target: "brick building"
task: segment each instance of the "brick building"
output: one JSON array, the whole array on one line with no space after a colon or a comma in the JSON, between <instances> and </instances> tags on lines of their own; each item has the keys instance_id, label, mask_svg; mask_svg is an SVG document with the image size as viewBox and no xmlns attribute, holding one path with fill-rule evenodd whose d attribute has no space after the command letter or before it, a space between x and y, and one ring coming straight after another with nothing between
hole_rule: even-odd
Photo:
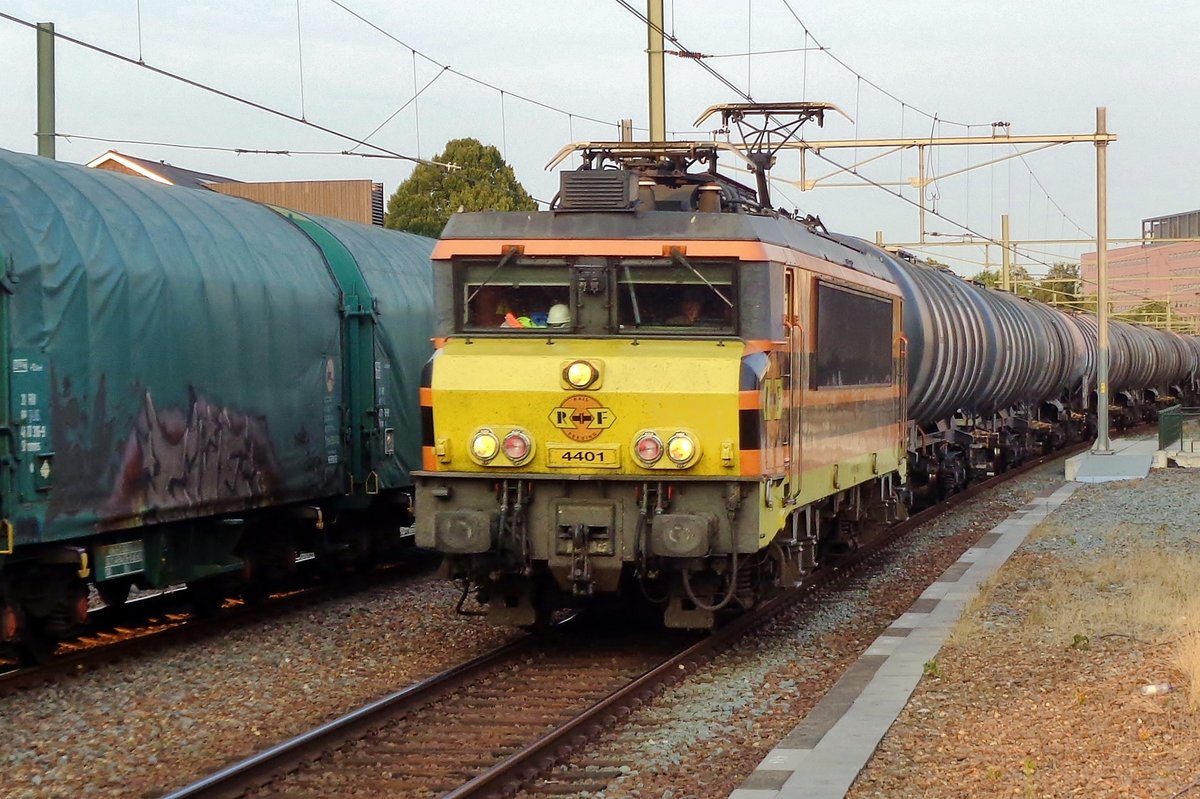
<instances>
[{"instance_id":1,"label":"brick building","mask_svg":"<svg viewBox=\"0 0 1200 799\"><path fill-rule=\"evenodd\" d=\"M1150 300L1169 301L1173 311L1185 317L1200 314L1200 241L1161 241L1185 238L1200 238L1200 210L1143 220L1143 243L1108 250L1107 257L1110 294L1115 312L1122 312ZM1096 252L1081 255L1081 273L1084 294L1095 294L1097 274Z\"/></svg>"}]
</instances>

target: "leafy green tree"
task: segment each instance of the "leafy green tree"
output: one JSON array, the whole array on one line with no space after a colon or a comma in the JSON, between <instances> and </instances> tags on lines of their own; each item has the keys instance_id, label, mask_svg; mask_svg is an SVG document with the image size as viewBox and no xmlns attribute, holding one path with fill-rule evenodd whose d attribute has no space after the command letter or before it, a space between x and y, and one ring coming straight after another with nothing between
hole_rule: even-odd
<instances>
[{"instance_id":1,"label":"leafy green tree","mask_svg":"<svg viewBox=\"0 0 1200 799\"><path fill-rule=\"evenodd\" d=\"M1031 292L1031 277L1026 267L1019 265L1013 265L1010 270L1010 277L1011 287L1014 293L1023 296L1029 296ZM991 288L1000 288L1001 282L1001 273L999 269L985 269L969 278L969 279Z\"/></svg>"},{"instance_id":2,"label":"leafy green tree","mask_svg":"<svg viewBox=\"0 0 1200 799\"><path fill-rule=\"evenodd\" d=\"M537 204L517 180L511 167L505 163L498 149L472 138L449 140L444 150L433 159L439 163L455 165L452 169L426 164L418 164L410 177L401 184L389 200L385 222L386 227L433 237L439 236L452 214L458 211L532 211L537 209Z\"/></svg>"},{"instance_id":3,"label":"leafy green tree","mask_svg":"<svg viewBox=\"0 0 1200 799\"><path fill-rule=\"evenodd\" d=\"M1000 280L1000 274L999 270L984 269L969 278L970 280L991 288L995 288L999 286Z\"/></svg>"},{"instance_id":4,"label":"leafy green tree","mask_svg":"<svg viewBox=\"0 0 1200 799\"><path fill-rule=\"evenodd\" d=\"M1077 300L1081 289L1079 265L1075 263L1057 262L1050 267L1045 276L1041 279L1033 290L1032 295L1035 299L1051 304L1062 304Z\"/></svg>"}]
</instances>

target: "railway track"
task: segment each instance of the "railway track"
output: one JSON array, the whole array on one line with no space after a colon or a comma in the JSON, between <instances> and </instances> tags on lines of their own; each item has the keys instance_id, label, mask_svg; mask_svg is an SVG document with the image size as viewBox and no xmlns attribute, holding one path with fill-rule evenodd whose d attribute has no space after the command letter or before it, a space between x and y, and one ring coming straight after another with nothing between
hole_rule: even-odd
<instances>
[{"instance_id":1,"label":"railway track","mask_svg":"<svg viewBox=\"0 0 1200 799\"><path fill-rule=\"evenodd\" d=\"M1080 448L1037 459L959 494L898 524L846 562L812 577L804 586L770 601L753 614L744 614L709 636L664 635L662 630L631 635L597 632L580 619L572 619L548 638L529 636L378 701L167 795L164 799L304 799L329 796L438 796L448 799L503 795L526 784L673 681L679 680L779 612L817 590L855 574L897 539L963 502L1048 461L1068 456ZM559 771L540 791L575 793L600 789L622 765L591 763L589 769Z\"/></svg>"},{"instance_id":2,"label":"railway track","mask_svg":"<svg viewBox=\"0 0 1200 799\"><path fill-rule=\"evenodd\" d=\"M0 696L133 657L201 638L217 635L234 627L257 622L293 611L298 607L343 596L428 570L436 559L415 553L410 559L381 566L367 574L351 573L323 581L284 587L261 602L247 603L237 599L227 600L215 615L198 615L190 609L186 591L180 588L129 600L121 606L96 608L89 615L88 629L78 637L59 643L55 651L38 664L24 665L15 660L0 661Z\"/></svg>"}]
</instances>

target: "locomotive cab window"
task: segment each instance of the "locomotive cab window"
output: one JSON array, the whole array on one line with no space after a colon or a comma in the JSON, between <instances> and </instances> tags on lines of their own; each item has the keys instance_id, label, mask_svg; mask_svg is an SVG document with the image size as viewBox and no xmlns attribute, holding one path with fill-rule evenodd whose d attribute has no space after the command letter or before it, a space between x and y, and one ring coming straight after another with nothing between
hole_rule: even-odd
<instances>
[{"instance_id":1,"label":"locomotive cab window","mask_svg":"<svg viewBox=\"0 0 1200 799\"><path fill-rule=\"evenodd\" d=\"M893 306L890 300L866 294L819 281L817 285L817 316L815 349L812 374L813 388L824 388L888 384L892 383Z\"/></svg>"},{"instance_id":2,"label":"locomotive cab window","mask_svg":"<svg viewBox=\"0 0 1200 799\"><path fill-rule=\"evenodd\" d=\"M537 265L492 262L463 264L457 271L456 279L459 315L462 330L473 331L490 330L510 332L528 331L571 330L573 325L570 301L570 274L565 264Z\"/></svg>"},{"instance_id":3,"label":"locomotive cab window","mask_svg":"<svg viewBox=\"0 0 1200 799\"><path fill-rule=\"evenodd\" d=\"M616 267L617 315L618 328L622 332L652 332L706 334L734 332L736 298L733 266L729 264L680 263L671 261L648 264L621 263Z\"/></svg>"}]
</instances>

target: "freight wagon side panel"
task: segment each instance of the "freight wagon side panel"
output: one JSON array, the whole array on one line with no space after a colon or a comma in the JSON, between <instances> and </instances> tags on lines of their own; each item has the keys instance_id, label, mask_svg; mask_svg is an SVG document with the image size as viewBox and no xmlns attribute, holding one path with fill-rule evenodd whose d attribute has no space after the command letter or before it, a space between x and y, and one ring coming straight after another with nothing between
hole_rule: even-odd
<instances>
[{"instance_id":1,"label":"freight wagon side panel","mask_svg":"<svg viewBox=\"0 0 1200 799\"><path fill-rule=\"evenodd\" d=\"M393 441L391 454L384 445L376 455L382 488L412 486L411 471L421 467L421 429L419 411L419 389L421 372L432 353L433 320L431 251L436 240L412 234L361 226L334 219L312 217L341 241L353 255L375 301L376 309L376 402L378 409L378 440L384 442L389 430Z\"/></svg>"},{"instance_id":2,"label":"freight wagon side panel","mask_svg":"<svg viewBox=\"0 0 1200 799\"><path fill-rule=\"evenodd\" d=\"M70 538L95 532L245 510L265 504L328 496L340 492L340 342L337 293L321 255L311 241L269 209L247 201L0 151L0 253L5 269L3 308L16 460L5 480L4 513L16 523L18 544Z\"/></svg>"}]
</instances>

